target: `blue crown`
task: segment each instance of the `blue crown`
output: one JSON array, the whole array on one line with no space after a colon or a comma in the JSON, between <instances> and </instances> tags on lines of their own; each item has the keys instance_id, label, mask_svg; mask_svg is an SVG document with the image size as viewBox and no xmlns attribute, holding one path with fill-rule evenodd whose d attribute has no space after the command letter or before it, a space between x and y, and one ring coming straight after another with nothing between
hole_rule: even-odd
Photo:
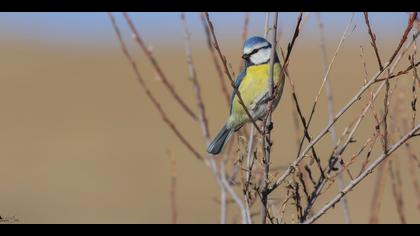
<instances>
[{"instance_id":1,"label":"blue crown","mask_svg":"<svg viewBox=\"0 0 420 236\"><path fill-rule=\"evenodd\" d=\"M268 42L265 38L258 36L248 38L244 43L243 48L244 51L251 51L255 49L256 48L258 48L266 46L271 46L270 42Z\"/></svg>"}]
</instances>

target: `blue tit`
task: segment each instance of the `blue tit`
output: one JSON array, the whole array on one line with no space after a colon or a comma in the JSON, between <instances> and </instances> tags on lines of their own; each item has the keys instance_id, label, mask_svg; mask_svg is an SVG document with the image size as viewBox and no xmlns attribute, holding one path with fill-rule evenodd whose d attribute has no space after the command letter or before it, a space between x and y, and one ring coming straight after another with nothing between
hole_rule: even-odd
<instances>
[{"instance_id":1,"label":"blue tit","mask_svg":"<svg viewBox=\"0 0 420 236\"><path fill-rule=\"evenodd\" d=\"M240 93L244 103L254 120L262 120L268 111L269 93L269 85L268 81L270 72L270 56L273 49L271 44L265 38L256 36L246 40L243 46L243 53L242 57L244 61L244 68L237 78L235 84ZM227 121L208 147L207 152L211 154L216 155L220 153L232 134L240 129L245 124L252 121L240 103L235 91L231 94L230 105L230 112ZM276 108L283 92L284 82L284 77L279 83L280 77L280 63L277 53L275 53L274 71L273 76L274 85L278 84L279 88L275 88L276 93L273 100L273 109Z\"/></svg>"}]
</instances>

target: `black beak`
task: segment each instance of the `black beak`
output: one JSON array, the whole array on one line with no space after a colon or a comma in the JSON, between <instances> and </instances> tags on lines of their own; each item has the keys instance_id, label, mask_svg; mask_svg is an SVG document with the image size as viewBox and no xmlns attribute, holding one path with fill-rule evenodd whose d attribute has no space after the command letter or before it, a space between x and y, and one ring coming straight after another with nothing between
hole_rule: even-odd
<instances>
[{"instance_id":1,"label":"black beak","mask_svg":"<svg viewBox=\"0 0 420 236\"><path fill-rule=\"evenodd\" d=\"M248 59L250 55L248 54L243 54L242 57L245 61L246 60Z\"/></svg>"}]
</instances>

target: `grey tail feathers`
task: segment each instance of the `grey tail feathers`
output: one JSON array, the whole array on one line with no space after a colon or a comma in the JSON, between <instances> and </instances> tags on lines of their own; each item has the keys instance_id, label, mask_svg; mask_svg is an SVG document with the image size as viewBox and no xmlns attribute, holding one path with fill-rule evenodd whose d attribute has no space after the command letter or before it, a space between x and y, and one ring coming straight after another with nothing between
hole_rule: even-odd
<instances>
[{"instance_id":1,"label":"grey tail feathers","mask_svg":"<svg viewBox=\"0 0 420 236\"><path fill-rule=\"evenodd\" d=\"M213 140L209 145L207 151L209 153L215 155L219 154L223 149L224 146L233 132L233 129L229 129L225 124Z\"/></svg>"}]
</instances>

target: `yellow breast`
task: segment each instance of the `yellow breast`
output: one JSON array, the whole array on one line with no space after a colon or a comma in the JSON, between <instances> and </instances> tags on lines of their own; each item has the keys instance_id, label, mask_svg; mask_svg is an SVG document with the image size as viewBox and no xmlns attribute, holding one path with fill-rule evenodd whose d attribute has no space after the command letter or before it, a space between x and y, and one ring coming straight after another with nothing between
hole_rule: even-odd
<instances>
[{"instance_id":1,"label":"yellow breast","mask_svg":"<svg viewBox=\"0 0 420 236\"><path fill-rule=\"evenodd\" d=\"M263 64L261 65L249 66L246 71L246 74L243 79L239 87L239 91L244 102L249 111L250 111L258 100L267 93L268 89L269 68L269 64ZM230 124L235 127L249 121L248 117L245 111L239 101L238 97L235 96L232 103L232 112L229 121ZM280 76L280 67L278 63L275 63L274 68L274 84L277 84Z\"/></svg>"}]
</instances>

